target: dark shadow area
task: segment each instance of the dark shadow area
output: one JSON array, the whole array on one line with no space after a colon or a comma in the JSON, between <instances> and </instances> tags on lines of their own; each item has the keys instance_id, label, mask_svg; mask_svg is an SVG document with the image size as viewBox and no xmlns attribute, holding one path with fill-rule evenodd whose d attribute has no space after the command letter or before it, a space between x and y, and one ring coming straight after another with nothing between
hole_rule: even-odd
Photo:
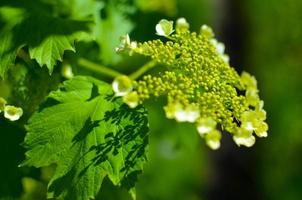
<instances>
[{"instance_id":1,"label":"dark shadow area","mask_svg":"<svg viewBox=\"0 0 302 200\"><path fill-rule=\"evenodd\" d=\"M24 159L24 149L19 145L23 140L24 131L11 123L7 123L5 119L1 115L0 120L0 156L1 160L0 169L0 199L5 196L18 197L21 193L22 189L21 178L23 175L22 169L18 167L19 163Z\"/></svg>"},{"instance_id":2,"label":"dark shadow area","mask_svg":"<svg viewBox=\"0 0 302 200\"><path fill-rule=\"evenodd\" d=\"M254 148L238 147L226 131L221 135L223 135L221 148L217 151L209 151L210 156L209 157L212 163L212 167L213 167L208 186L207 199L210 200L239 200L243 199L248 200L259 200L263 199L257 186L256 165L256 156ZM247 25L245 22L246 18L243 7L242 1L238 0L231 0L225 1L221 0L219 8L224 12L224 17L218 26L222 28L218 36L219 40L224 41L226 48L226 52L230 57L230 65L235 68L237 72L241 72L246 66L245 58L247 53L245 47ZM239 95L243 92L239 90L237 92Z\"/></svg>"},{"instance_id":3,"label":"dark shadow area","mask_svg":"<svg viewBox=\"0 0 302 200\"><path fill-rule=\"evenodd\" d=\"M76 178L76 170L74 166L72 169L68 171L65 175L53 181L51 185L49 185L48 190L49 193L53 193L53 197L57 197L62 194L63 191L67 189L65 188L68 187L69 192L67 196L66 195L66 199L76 199L76 195L75 190L73 185L71 184L73 179Z\"/></svg>"},{"instance_id":4,"label":"dark shadow area","mask_svg":"<svg viewBox=\"0 0 302 200\"><path fill-rule=\"evenodd\" d=\"M100 122L101 122L101 120L93 121L92 121L90 117L85 121L84 127L83 125L82 129L78 132L80 133L76 134L72 141L73 142L75 143L79 141L85 140L85 138L86 138L88 134L92 132L94 128L98 127Z\"/></svg>"},{"instance_id":5,"label":"dark shadow area","mask_svg":"<svg viewBox=\"0 0 302 200\"><path fill-rule=\"evenodd\" d=\"M90 101L93 100L93 99L98 97L100 95L98 89L97 85L94 83L92 83L91 95L89 99L86 101Z\"/></svg>"}]
</instances>

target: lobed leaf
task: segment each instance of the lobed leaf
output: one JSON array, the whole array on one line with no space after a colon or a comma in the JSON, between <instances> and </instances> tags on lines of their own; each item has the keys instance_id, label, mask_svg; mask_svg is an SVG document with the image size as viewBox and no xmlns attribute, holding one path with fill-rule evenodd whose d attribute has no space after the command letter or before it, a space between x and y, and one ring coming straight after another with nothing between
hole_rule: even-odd
<instances>
[{"instance_id":1,"label":"lobed leaf","mask_svg":"<svg viewBox=\"0 0 302 200\"><path fill-rule=\"evenodd\" d=\"M50 94L46 102L41 106L40 111L36 112L30 120L27 129L28 132L25 138L25 146L28 150L26 153L26 159L22 165L39 167L51 165L53 163L57 165L55 173L48 186L48 197L52 198L82 200L87 200L92 198L96 195L100 188L104 177L108 176L114 185L122 186L128 189L132 194L137 175L143 170L143 165L147 159L146 155L148 143L148 125L145 108L141 107L134 109L130 109L127 105L123 104L121 99L114 96L110 85L92 78L79 76L65 82L60 89Z\"/></svg>"},{"instance_id":2,"label":"lobed leaf","mask_svg":"<svg viewBox=\"0 0 302 200\"><path fill-rule=\"evenodd\" d=\"M86 19L84 20L79 20L67 19L56 16L52 13L48 13L52 6L43 4L39 1L36 2L30 1L28 3L23 0L16 2L5 1L0 3L0 17L1 21L4 25L0 30L0 34L1 38L0 43L0 77L4 77L4 76L10 65L13 65L18 51L21 47L28 46L31 58L36 59L40 66L46 65L50 72L51 73L57 61L62 60L63 53L67 50L71 50L74 51L74 44L75 40L81 40L89 37L89 34L83 34L90 31L90 27L91 21Z\"/></svg>"}]
</instances>

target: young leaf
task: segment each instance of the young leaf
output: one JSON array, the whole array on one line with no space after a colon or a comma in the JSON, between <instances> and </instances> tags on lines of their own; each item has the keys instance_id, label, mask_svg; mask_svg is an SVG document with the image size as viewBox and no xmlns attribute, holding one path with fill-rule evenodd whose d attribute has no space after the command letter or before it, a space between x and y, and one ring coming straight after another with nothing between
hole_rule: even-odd
<instances>
[{"instance_id":1,"label":"young leaf","mask_svg":"<svg viewBox=\"0 0 302 200\"><path fill-rule=\"evenodd\" d=\"M145 108L141 107L136 109L130 109L127 105L123 104L121 99L114 96L110 85L89 77L76 77L68 81L57 91L51 93L39 112L35 113L27 126L28 133L25 138L25 146L28 150L26 154L26 159L22 165L33 166L38 167L47 166L53 163L57 165L55 173L48 186L48 197L52 198L82 200L87 200L92 198L96 195L100 188L104 177L107 175L114 185L122 186L133 192L134 185L138 175L142 170L143 165L147 159L146 153L148 142L148 125Z\"/></svg>"}]
</instances>

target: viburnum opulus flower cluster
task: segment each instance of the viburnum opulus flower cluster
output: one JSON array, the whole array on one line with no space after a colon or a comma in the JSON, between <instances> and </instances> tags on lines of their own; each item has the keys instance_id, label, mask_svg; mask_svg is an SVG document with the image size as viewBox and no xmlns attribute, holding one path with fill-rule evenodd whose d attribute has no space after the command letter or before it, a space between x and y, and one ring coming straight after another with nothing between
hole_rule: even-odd
<instances>
[{"instance_id":1,"label":"viburnum opulus flower cluster","mask_svg":"<svg viewBox=\"0 0 302 200\"><path fill-rule=\"evenodd\" d=\"M165 95L167 98L167 103L164 108L167 118L174 119L180 122L187 122L196 124L197 130L202 137L204 137L208 146L213 149L217 149L220 147L221 131L224 130L232 134L234 140L237 145L243 145L249 147L255 143L255 135L259 137L267 137L268 126L265 122L266 117L266 113L263 109L263 102L259 98L256 79L245 71L240 76L229 64L229 57L224 52L224 45L216 40L212 30L206 25L201 26L199 33L189 31L189 25L184 18L179 18L176 23L175 30L172 21L162 20L155 27L157 35L166 37L169 41L154 40L141 43L140 42L130 41L128 34L122 37L121 44L116 50L119 52L127 52L131 55L138 54L149 57L155 62L165 67L158 75L146 75L138 80L132 80L127 76L120 76L115 79L113 83L113 88L117 96L123 96L124 102L133 108L142 103L148 99Z\"/></svg>"}]
</instances>

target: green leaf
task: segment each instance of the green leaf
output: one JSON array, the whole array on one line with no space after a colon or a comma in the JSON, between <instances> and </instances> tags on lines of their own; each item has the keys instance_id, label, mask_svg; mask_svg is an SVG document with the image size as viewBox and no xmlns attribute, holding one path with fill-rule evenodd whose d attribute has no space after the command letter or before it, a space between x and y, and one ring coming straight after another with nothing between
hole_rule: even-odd
<instances>
[{"instance_id":1,"label":"green leaf","mask_svg":"<svg viewBox=\"0 0 302 200\"><path fill-rule=\"evenodd\" d=\"M62 61L64 51L69 50L76 52L75 51L74 47L71 40L67 37L63 35L62 36L58 36L54 35L46 38L37 47L31 47L29 50L30 57L34 59L40 64L40 66L46 65L49 70L50 73L52 73L54 65L56 64L57 60Z\"/></svg>"},{"instance_id":2,"label":"green leaf","mask_svg":"<svg viewBox=\"0 0 302 200\"><path fill-rule=\"evenodd\" d=\"M114 185L122 186L133 192L133 188L138 174L142 171L143 165L147 159L146 154L148 142L148 125L145 108L141 107L136 109L131 109L123 103L121 99L114 97L113 92L110 85L92 78L79 76L71 80L64 82L64 85L57 91L51 93L45 103L40 109L40 111L34 114L27 127L28 132L25 138L25 146L28 150L26 154L26 159L22 165L39 167L46 166L55 163L57 166L55 173L49 184L48 193L48 198L54 198L80 200L87 200L93 198L97 193L105 176L108 176Z\"/></svg>"},{"instance_id":3,"label":"green leaf","mask_svg":"<svg viewBox=\"0 0 302 200\"><path fill-rule=\"evenodd\" d=\"M51 6L42 4L38 1L35 5L31 0L27 4L22 0L16 3L8 2L2 2L3 6L0 10L0 18L3 22L4 26L0 31L1 40L0 41L0 77L4 76L10 65L13 65L18 51L22 47L27 45L29 48L30 57L37 60L40 66L46 65L50 72L52 74L53 68L56 64L56 62L62 60L62 58L64 51L69 50L75 51L74 46L74 41L79 40L86 39L90 37L88 33L91 28L91 21L66 19L55 16L45 11L45 7L51 10Z\"/></svg>"}]
</instances>

